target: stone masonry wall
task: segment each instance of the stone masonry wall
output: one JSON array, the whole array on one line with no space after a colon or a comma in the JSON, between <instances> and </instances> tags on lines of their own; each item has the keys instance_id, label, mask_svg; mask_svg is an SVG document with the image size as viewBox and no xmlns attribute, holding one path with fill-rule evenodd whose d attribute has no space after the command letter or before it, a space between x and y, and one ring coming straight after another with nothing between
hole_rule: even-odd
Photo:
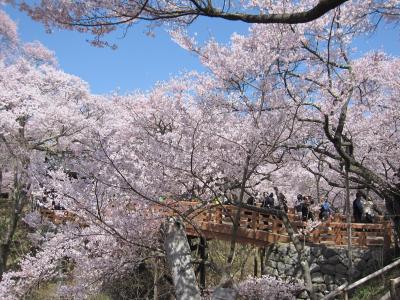
<instances>
[{"instance_id":1,"label":"stone masonry wall","mask_svg":"<svg viewBox=\"0 0 400 300\"><path fill-rule=\"evenodd\" d=\"M321 246L305 246L306 255L309 257L309 262L313 284L319 298L328 293L347 281L348 267L348 261L346 249ZM297 278L302 278L302 269L298 263L296 250L292 244L277 244L272 246L267 250L266 273L288 279ZM365 276L382 267L383 263L383 253L381 248L373 248L369 249L353 249L353 279L358 279Z\"/></svg>"}]
</instances>

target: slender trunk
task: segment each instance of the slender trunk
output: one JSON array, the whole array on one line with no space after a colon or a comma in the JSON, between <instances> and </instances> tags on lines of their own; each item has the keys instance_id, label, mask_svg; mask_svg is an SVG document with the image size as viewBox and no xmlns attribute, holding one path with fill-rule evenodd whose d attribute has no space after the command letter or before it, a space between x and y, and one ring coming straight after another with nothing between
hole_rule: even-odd
<instances>
[{"instance_id":1,"label":"slender trunk","mask_svg":"<svg viewBox=\"0 0 400 300\"><path fill-rule=\"evenodd\" d=\"M201 262L200 261L199 271L199 275L200 287L203 291L206 287L206 261L207 257L206 250L206 239L202 237L200 237L199 246L199 251Z\"/></svg>"},{"instance_id":2,"label":"slender trunk","mask_svg":"<svg viewBox=\"0 0 400 300\"><path fill-rule=\"evenodd\" d=\"M245 190L245 185L247 180L249 163L250 161L250 154L246 158L243 173L240 192L238 201L237 205L237 209L233 223L229 254L228 254L226 267L224 268L224 272L221 279L221 285L226 286L231 286L231 278L232 266L235 255L236 249L237 232L240 224L241 208L243 201Z\"/></svg>"},{"instance_id":3,"label":"slender trunk","mask_svg":"<svg viewBox=\"0 0 400 300\"><path fill-rule=\"evenodd\" d=\"M158 260L156 257L155 260L153 264L154 271L153 284L153 300L157 300L158 298L158 279L159 275Z\"/></svg>"},{"instance_id":4,"label":"slender trunk","mask_svg":"<svg viewBox=\"0 0 400 300\"><path fill-rule=\"evenodd\" d=\"M254 270L253 268L254 277L257 277L258 275L258 265L257 254L257 250L255 250L253 258L254 260Z\"/></svg>"},{"instance_id":5,"label":"slender trunk","mask_svg":"<svg viewBox=\"0 0 400 300\"><path fill-rule=\"evenodd\" d=\"M263 247L259 249L260 265L260 274L261 276L265 274L265 247Z\"/></svg>"},{"instance_id":6,"label":"slender trunk","mask_svg":"<svg viewBox=\"0 0 400 300\"><path fill-rule=\"evenodd\" d=\"M348 171L349 167L347 162L346 164L345 169L345 179L346 199L346 208L347 218L348 238L347 253L349 262L348 263L348 271L349 269L348 276L348 282L351 283L352 281L352 242L351 238L352 238L351 217L350 201L349 186L349 176Z\"/></svg>"},{"instance_id":7,"label":"slender trunk","mask_svg":"<svg viewBox=\"0 0 400 300\"><path fill-rule=\"evenodd\" d=\"M10 252L10 245L8 244L1 244L0 247L0 281L2 277L2 275L6 270L8 256Z\"/></svg>"}]
</instances>

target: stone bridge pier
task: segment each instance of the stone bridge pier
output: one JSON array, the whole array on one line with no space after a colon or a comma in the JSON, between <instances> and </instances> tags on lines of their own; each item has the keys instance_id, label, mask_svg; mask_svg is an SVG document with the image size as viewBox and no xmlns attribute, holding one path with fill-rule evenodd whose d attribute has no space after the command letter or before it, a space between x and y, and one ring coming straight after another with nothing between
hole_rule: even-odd
<instances>
[{"instance_id":1,"label":"stone bridge pier","mask_svg":"<svg viewBox=\"0 0 400 300\"><path fill-rule=\"evenodd\" d=\"M337 247L331 247L323 245L315 246L306 246L304 248L309 261L313 285L317 293L318 298L322 298L325 295L334 290L348 279L348 275L350 271L348 268L348 259L346 249ZM302 278L302 270L298 262L296 250L292 244L286 244L281 243L270 246L267 250L265 273L287 279ZM353 263L352 277L353 281L361 278L383 267L383 248L379 247L373 248L361 248L353 249L352 259Z\"/></svg>"}]
</instances>

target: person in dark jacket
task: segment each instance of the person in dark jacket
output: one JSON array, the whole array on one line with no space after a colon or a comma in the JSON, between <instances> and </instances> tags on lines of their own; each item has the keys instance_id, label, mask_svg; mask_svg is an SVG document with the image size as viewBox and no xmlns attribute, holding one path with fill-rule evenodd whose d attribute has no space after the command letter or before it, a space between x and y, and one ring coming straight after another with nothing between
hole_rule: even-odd
<instances>
[{"instance_id":1,"label":"person in dark jacket","mask_svg":"<svg viewBox=\"0 0 400 300\"><path fill-rule=\"evenodd\" d=\"M252 196L251 196L248 198L246 203L249 205L255 205L255 198Z\"/></svg>"},{"instance_id":2,"label":"person in dark jacket","mask_svg":"<svg viewBox=\"0 0 400 300\"><path fill-rule=\"evenodd\" d=\"M356 199L353 202L353 214L355 222L356 223L361 223L362 221L363 216L364 212L363 201L363 197L365 200L365 194L361 191L357 191L356 195Z\"/></svg>"},{"instance_id":3,"label":"person in dark jacket","mask_svg":"<svg viewBox=\"0 0 400 300\"><path fill-rule=\"evenodd\" d=\"M271 193L266 197L263 198L265 199L263 199L261 207L272 208L274 207L274 201L275 203L273 196L274 198L274 194L272 193ZM263 195L265 196L265 194Z\"/></svg>"},{"instance_id":4,"label":"person in dark jacket","mask_svg":"<svg viewBox=\"0 0 400 300\"><path fill-rule=\"evenodd\" d=\"M311 202L311 197L307 196L303 198L303 201L301 206L302 220L303 221L307 221L310 219L311 219L313 220L313 216L310 210Z\"/></svg>"}]
</instances>

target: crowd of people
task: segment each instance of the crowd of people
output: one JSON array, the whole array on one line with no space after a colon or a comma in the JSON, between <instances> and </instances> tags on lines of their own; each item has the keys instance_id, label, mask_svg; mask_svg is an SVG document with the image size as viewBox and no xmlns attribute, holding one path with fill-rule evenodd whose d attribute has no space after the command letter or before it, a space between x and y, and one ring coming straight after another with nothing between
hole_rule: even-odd
<instances>
[{"instance_id":1,"label":"crowd of people","mask_svg":"<svg viewBox=\"0 0 400 300\"><path fill-rule=\"evenodd\" d=\"M302 194L298 194L294 204L294 211L301 217L302 221L318 221L316 220L327 221L334 215L335 211L329 201L328 197L324 197L320 202L316 201L310 196L303 196ZM371 197L367 197L363 191L357 191L355 200L353 202L353 222L358 223L375 223L377 215L382 215L382 213L373 201ZM287 212L288 208L286 199L284 195L280 193L276 202L273 193L264 192L261 197L257 199L253 196L249 197L246 202L249 205L255 205L266 208L280 209L282 204L283 209Z\"/></svg>"},{"instance_id":2,"label":"crowd of people","mask_svg":"<svg viewBox=\"0 0 400 300\"><path fill-rule=\"evenodd\" d=\"M311 196L304 196L299 194L296 199L294 208L296 212L300 215L303 221L316 220L316 215L321 220L326 220L330 217L333 212L327 198L323 202L322 204L315 203ZM286 198L282 193L279 193L277 201L275 202L274 193L270 193L264 192L261 198L257 201L255 197L251 196L247 199L247 205L258 205L261 207L266 208L281 209L281 205L284 210L288 213L288 206Z\"/></svg>"},{"instance_id":3,"label":"crowd of people","mask_svg":"<svg viewBox=\"0 0 400 300\"><path fill-rule=\"evenodd\" d=\"M250 205L257 205L258 202L260 206L260 207L277 209L281 209L281 206L278 204L281 204L283 208L287 213L288 211L288 207L287 203L286 198L282 193L279 193L278 197L278 201L276 204L274 197L274 193L268 193L264 192L261 198L257 201L255 197L251 196L247 199L247 204Z\"/></svg>"},{"instance_id":4,"label":"crowd of people","mask_svg":"<svg viewBox=\"0 0 400 300\"><path fill-rule=\"evenodd\" d=\"M52 190L45 190L42 197L39 197L36 201L36 208L38 209L42 208L54 210L65 210L65 207L61 205L59 201L56 202L57 196L57 194Z\"/></svg>"}]
</instances>

